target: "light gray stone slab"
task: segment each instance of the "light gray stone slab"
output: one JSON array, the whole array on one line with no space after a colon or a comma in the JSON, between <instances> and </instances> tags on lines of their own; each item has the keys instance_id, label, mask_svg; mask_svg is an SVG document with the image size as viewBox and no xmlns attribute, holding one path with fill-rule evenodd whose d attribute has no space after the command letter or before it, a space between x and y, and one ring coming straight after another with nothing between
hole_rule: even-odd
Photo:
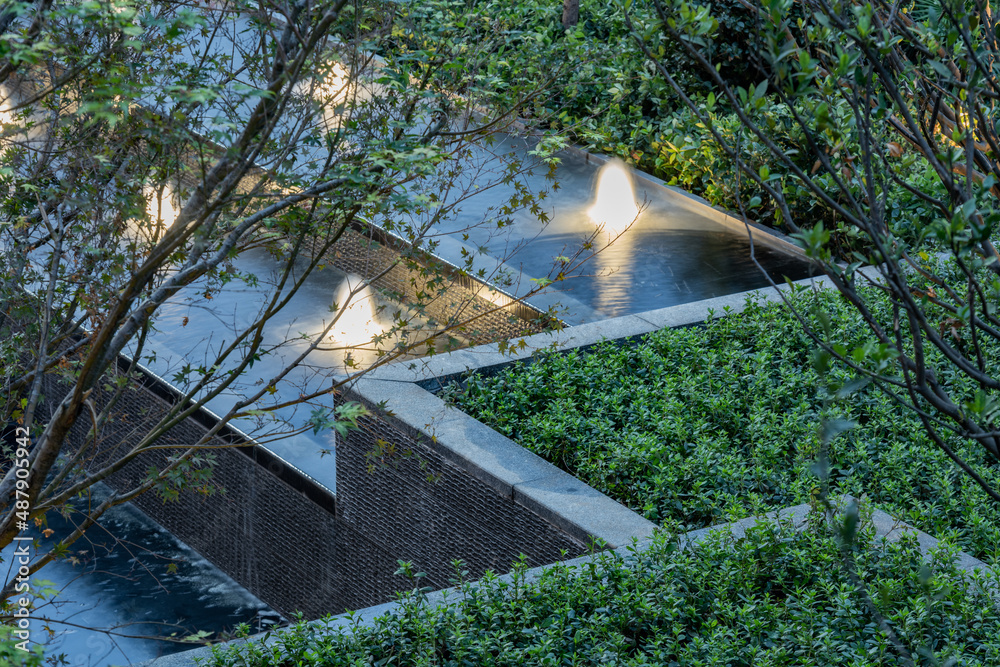
<instances>
[{"instance_id":1,"label":"light gray stone slab","mask_svg":"<svg viewBox=\"0 0 1000 667\"><path fill-rule=\"evenodd\" d=\"M635 539L644 539L650 537L656 528L655 524L565 472L557 469L552 475L514 485L514 500L578 539L586 541L592 537L602 540L612 547L618 547L629 543Z\"/></svg>"},{"instance_id":2,"label":"light gray stone slab","mask_svg":"<svg viewBox=\"0 0 1000 667\"><path fill-rule=\"evenodd\" d=\"M620 340L640 336L662 328L695 325L706 321L711 310L715 318L740 312L745 309L748 296L756 296L767 302L781 302L781 292L789 289L788 284L780 284L777 288L767 287L584 324L512 340L516 348L502 352L497 344L488 344L440 354L421 360L409 360L386 365L367 374L367 378L391 381L428 383L438 378L444 380L475 370L495 369L517 361L529 359L536 353L549 350L562 351L589 346L607 340ZM796 281L796 285L820 289L833 288L832 283L824 275ZM877 270L870 269L858 271L863 275L877 277Z\"/></svg>"},{"instance_id":3,"label":"light gray stone slab","mask_svg":"<svg viewBox=\"0 0 1000 667\"><path fill-rule=\"evenodd\" d=\"M466 414L455 411L459 415L437 424L434 430L434 440L430 446L441 455L479 480L490 485L497 493L506 498L514 499L514 486L563 472L557 467Z\"/></svg>"},{"instance_id":4,"label":"light gray stone slab","mask_svg":"<svg viewBox=\"0 0 1000 667\"><path fill-rule=\"evenodd\" d=\"M356 626L362 627L371 625L376 618L392 613L399 607L397 602L388 602L363 609L351 614L345 613L331 618L327 625L315 620L314 625L334 631L341 628L347 631ZM211 658L213 647L205 646L138 663L135 667L195 667L206 662ZM219 650L241 646L249 642L258 644L273 645L277 639L273 633L261 633L244 640L234 640L215 645ZM428 595L428 599L434 603L443 602L446 598L445 591L437 591Z\"/></svg>"},{"instance_id":5,"label":"light gray stone slab","mask_svg":"<svg viewBox=\"0 0 1000 667\"><path fill-rule=\"evenodd\" d=\"M563 350L588 346L607 340L619 340L643 335L651 331L650 323L638 315L627 315L565 328L556 334L556 349ZM529 345L533 343L529 339Z\"/></svg>"},{"instance_id":6,"label":"light gray stone slab","mask_svg":"<svg viewBox=\"0 0 1000 667\"><path fill-rule=\"evenodd\" d=\"M728 531L735 540L745 538L747 530L763 522L787 521L791 523L797 531L801 531L806 525L806 520L810 512L810 506L806 504L801 504L762 515L748 518L725 524L705 528L687 532L680 539L681 548L687 548L706 539L711 535Z\"/></svg>"},{"instance_id":7,"label":"light gray stone slab","mask_svg":"<svg viewBox=\"0 0 1000 667\"><path fill-rule=\"evenodd\" d=\"M745 309L748 297L757 297L766 302L778 302L782 300L781 293L790 289L787 284L780 284L777 288L769 287L722 296L645 312L636 315L649 323L656 329L704 323L708 319L710 310L715 318L741 312ZM819 289L831 288L833 284L824 276L797 281L793 284Z\"/></svg>"},{"instance_id":8,"label":"light gray stone slab","mask_svg":"<svg viewBox=\"0 0 1000 667\"><path fill-rule=\"evenodd\" d=\"M940 547L940 541L881 510L875 510L872 514L872 521L876 530L876 535L882 539L889 541L897 541L905 535L912 534L916 537L919 549L924 556L928 557L932 551ZM992 571L985 563L965 552L959 552L956 557L956 565L961 569L971 574L980 569L985 573ZM1000 601L997 591L993 591L994 596Z\"/></svg>"},{"instance_id":9,"label":"light gray stone slab","mask_svg":"<svg viewBox=\"0 0 1000 667\"><path fill-rule=\"evenodd\" d=\"M686 533L681 539L681 545L688 546L695 544L718 532L729 532L735 540L745 537L747 529L763 521L790 521L798 532L803 530L811 510L810 504L801 504L757 517L753 517L720 526L702 529ZM877 539L894 543L907 535L915 536L922 555L929 558L932 552L942 546L939 540L882 510L873 509L870 520ZM963 570L970 573L980 570L990 572L990 568L980 560L964 552L959 552L956 556L956 565ZM858 502L853 496L844 495L834 503L840 512L853 502Z\"/></svg>"},{"instance_id":10,"label":"light gray stone slab","mask_svg":"<svg viewBox=\"0 0 1000 667\"><path fill-rule=\"evenodd\" d=\"M427 382L437 378L460 375L469 371L494 368L530 358L541 351L574 349L591 345L607 340L618 340L643 335L659 328L641 315L629 315L565 328L560 331L546 332L512 340L512 348L501 352L499 345L494 343L441 354L419 361L405 361L387 365L369 373L365 377L379 380L403 382Z\"/></svg>"},{"instance_id":11,"label":"light gray stone slab","mask_svg":"<svg viewBox=\"0 0 1000 667\"><path fill-rule=\"evenodd\" d=\"M449 406L441 399L413 383L377 380L361 378L345 386L345 399L350 400L357 400L371 409L378 409L378 414L413 438L418 438L422 436L433 438L435 428L450 419L455 419L464 414L455 408Z\"/></svg>"},{"instance_id":12,"label":"light gray stone slab","mask_svg":"<svg viewBox=\"0 0 1000 667\"><path fill-rule=\"evenodd\" d=\"M540 333L510 340L511 349L501 352L497 344L479 346L463 350L468 354L459 360L461 364L467 364L467 360L472 359L476 365L472 368L481 369L509 363L513 361L527 359L538 352L564 350L583 347L607 340L615 340L648 333L651 329L650 324L636 315L628 315L564 328L560 330Z\"/></svg>"}]
</instances>

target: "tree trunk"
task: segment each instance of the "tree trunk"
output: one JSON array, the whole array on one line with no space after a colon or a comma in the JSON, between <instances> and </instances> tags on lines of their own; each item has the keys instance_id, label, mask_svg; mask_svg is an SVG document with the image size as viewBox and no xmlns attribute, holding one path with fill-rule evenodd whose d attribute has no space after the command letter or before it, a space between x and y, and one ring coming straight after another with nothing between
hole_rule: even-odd
<instances>
[{"instance_id":1,"label":"tree trunk","mask_svg":"<svg viewBox=\"0 0 1000 667\"><path fill-rule=\"evenodd\" d=\"M563 0L563 5L562 24L564 28L568 29L576 26L579 20L579 0Z\"/></svg>"}]
</instances>

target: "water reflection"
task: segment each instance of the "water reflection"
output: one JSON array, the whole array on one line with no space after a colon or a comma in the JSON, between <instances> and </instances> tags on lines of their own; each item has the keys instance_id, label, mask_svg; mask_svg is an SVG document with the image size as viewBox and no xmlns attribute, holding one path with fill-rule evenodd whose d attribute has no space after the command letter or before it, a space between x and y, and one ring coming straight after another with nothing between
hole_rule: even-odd
<instances>
[{"instance_id":1,"label":"water reflection","mask_svg":"<svg viewBox=\"0 0 1000 667\"><path fill-rule=\"evenodd\" d=\"M547 166L539 162L512 183L488 186L498 174L483 167L499 155L508 155L532 165L532 141L497 135L495 142L473 151L460 175L461 191L477 193L464 199L452 217L436 222L433 230L441 237L450 232L453 238L443 240L437 250L443 258L460 265L469 256L489 255L493 264L480 260L482 266L502 266L513 294L523 296L536 284L532 279L548 276L564 257L583 259L595 253L571 278L553 283L544 294L527 300L543 310L558 301L568 308L559 315L567 324L577 324L763 287L770 284L749 258L749 242L743 229L724 220L725 216L679 192L646 178L633 178L633 172L620 161L609 161L599 169L589 157L569 150L559 154L555 177L560 187L554 188ZM796 279L809 276L807 262L757 238L757 256L779 283L786 276ZM515 210L501 224L481 224L497 218L496 209L510 197L523 199L525 193L536 195L537 210ZM428 183L423 194L433 190Z\"/></svg>"},{"instance_id":2,"label":"water reflection","mask_svg":"<svg viewBox=\"0 0 1000 667\"><path fill-rule=\"evenodd\" d=\"M690 302L719 295L766 287L767 279L750 259L748 238L729 231L707 230L664 229L633 227L583 265L583 275L570 277L558 284L561 292L608 317L612 317ZM538 239L519 254L525 266L549 264L568 247L580 247L586 236L578 233L547 236ZM809 267L796 258L759 243L755 247L756 256L776 282L784 282L784 275L796 280L809 276Z\"/></svg>"},{"instance_id":3,"label":"water reflection","mask_svg":"<svg viewBox=\"0 0 1000 667\"><path fill-rule=\"evenodd\" d=\"M146 636L184 636L199 630L214 634L230 631L239 623L248 622L255 628L280 619L262 602L134 507L124 506L114 509L71 548L67 558L50 564L41 570L37 579L49 580L60 592L53 602L35 601L40 607L33 611L32 640L46 643L46 656L60 656L72 667L115 665L133 663L192 648L195 644L140 638ZM49 536L37 535L45 551L72 529L72 522L51 512L48 517ZM11 567L10 548L3 553L4 567ZM87 628L112 629L112 635Z\"/></svg>"}]
</instances>

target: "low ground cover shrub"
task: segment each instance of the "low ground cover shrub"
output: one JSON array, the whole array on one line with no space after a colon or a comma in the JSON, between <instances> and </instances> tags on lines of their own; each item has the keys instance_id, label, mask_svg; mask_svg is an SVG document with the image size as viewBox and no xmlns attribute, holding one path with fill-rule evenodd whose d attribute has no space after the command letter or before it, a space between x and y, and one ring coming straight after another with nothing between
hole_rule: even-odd
<instances>
[{"instance_id":1,"label":"low ground cover shrub","mask_svg":"<svg viewBox=\"0 0 1000 667\"><path fill-rule=\"evenodd\" d=\"M211 667L355 665L709 665L901 665L878 627L878 620L859 599L844 570L836 543L819 526L799 534L787 525L760 525L739 541L718 535L693 548L679 550L676 538L662 532L646 550L598 554L591 564L576 568L555 565L535 581L527 581L519 567L509 583L492 576L452 592L444 605L428 605L420 592L404 596L398 611L351 631L323 629L323 624L301 623L277 635L269 647L256 643L215 652ZM988 585L955 568L948 550L940 551L925 569L915 539L887 545L872 540L872 531L861 530L856 561L857 573L868 583L877 608L910 651L943 664L991 665L1000 663L1000 611L983 590Z\"/></svg>"},{"instance_id":2,"label":"low ground cover shrub","mask_svg":"<svg viewBox=\"0 0 1000 667\"><path fill-rule=\"evenodd\" d=\"M615 155L648 172L702 195L714 204L736 207L734 190L726 183L736 171L734 162L726 156L654 68L630 34L620 7L613 3L581 2L581 24L567 31L561 24L561 5L535 0L513 3L496 0L436 0L403 7L402 11L406 32L399 32L395 44L399 54L437 42L456 64L453 90L473 89L497 108L508 108L529 93L534 99L520 110L521 119L535 129L566 131L574 141L598 151ZM729 1L716 4L715 10L734 38L720 41L715 51L729 80L745 84L755 82L754 68L746 57L751 15L742 5ZM712 87L697 76L697 69L680 46L665 42L661 54L677 79L691 89L696 98L703 99ZM640 25L654 21L652 6L633 5L632 20ZM721 109L719 123L728 134L739 125L735 116ZM493 53L479 53L469 45L491 43L502 37ZM752 144L743 156L753 164L757 149ZM747 198L757 193L744 185ZM748 134L742 138L751 145L755 139Z\"/></svg>"},{"instance_id":3,"label":"low ground cover shrub","mask_svg":"<svg viewBox=\"0 0 1000 667\"><path fill-rule=\"evenodd\" d=\"M1000 509L926 437L918 419L872 386L826 409L823 382L810 361L814 344L787 308L751 300L743 313L711 320L702 327L660 330L633 347L607 343L587 351L544 355L490 376L474 375L445 394L466 412L614 498L671 530L698 528L808 501L819 493L819 481L813 470L820 448L819 427L822 416L852 420L858 425L831 443L828 451L831 491L869 497L888 512L937 537L952 537L963 549L993 564L1000 562ZM830 314L835 336L860 343L857 314L834 293L803 291L796 297L804 307L817 302ZM1000 466L988 464L981 449L961 440L949 443L1000 487Z\"/></svg>"},{"instance_id":4,"label":"low ground cover shrub","mask_svg":"<svg viewBox=\"0 0 1000 667\"><path fill-rule=\"evenodd\" d=\"M407 61L410 51L435 50L450 64L441 73L443 84L501 110L517 105L521 117L533 130L565 132L572 140L592 150L617 156L643 170L705 198L712 204L737 212L741 201L751 207L748 214L760 223L783 227L775 202L748 177L738 178L736 162L720 148L709 131L650 62L629 31L619 4L582 1L580 25L568 30L561 25L561 4L534 0L511 3L498 0L435 0L392 7L401 16L389 56ZM711 13L721 26L709 49L727 85L744 88L752 102L743 108L768 134L806 172L815 173L808 141L819 142L828 153L855 153L854 143L817 132L807 140L784 102L766 89L756 56L760 51L753 13L741 2L729 0L711 2ZM796 221L824 221L831 230L838 227L826 204L801 186L797 176L778 173L778 166L759 138L743 126L729 101L701 72L682 47L650 27L658 21L651 6L641 3L630 4L632 22L640 32L649 30L652 51L725 140L739 152L741 160L754 172L769 167ZM919 178L927 161L900 146L902 154L886 164L873 164L895 205L889 216L913 224L932 214L922 200L914 199L910 190L943 196L939 182ZM841 104L829 108L830 117L851 116L851 109ZM796 112L807 119L815 114L811 105L796 101ZM863 179L850 178L851 189L864 190ZM828 193L839 199L837 186L831 182ZM421 71L419 62L411 62L415 73ZM448 70L455 76L449 84Z\"/></svg>"}]
</instances>

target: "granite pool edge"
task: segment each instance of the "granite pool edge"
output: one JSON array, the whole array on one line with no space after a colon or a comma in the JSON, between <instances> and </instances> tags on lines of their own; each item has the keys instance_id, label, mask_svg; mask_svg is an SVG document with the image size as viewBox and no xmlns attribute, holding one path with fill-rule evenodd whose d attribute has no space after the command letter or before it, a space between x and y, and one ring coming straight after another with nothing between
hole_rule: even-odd
<instances>
[{"instance_id":1,"label":"granite pool edge","mask_svg":"<svg viewBox=\"0 0 1000 667\"><path fill-rule=\"evenodd\" d=\"M703 323L711 315L724 316L742 311L751 295L766 301L779 301L791 286L786 284L571 327L526 337L515 342L513 348L494 343L447 353L416 361L397 362L377 369L343 385L344 399L360 402L467 473L492 487L500 496L520 504L580 541L598 540L614 548L650 535L655 526L651 522L446 402L434 392L451 381L473 371L488 372L526 358L539 351L584 348L608 340L629 340L663 328ZM792 284L815 288L831 286L826 278L809 278Z\"/></svg>"},{"instance_id":2,"label":"granite pool edge","mask_svg":"<svg viewBox=\"0 0 1000 667\"><path fill-rule=\"evenodd\" d=\"M824 275L781 284L731 294L572 326L519 338L506 343L491 343L440 354L417 360L400 361L376 368L353 382L377 381L415 384L434 393L456 378L471 372L488 372L525 360L542 351L567 351L573 349L584 349L604 341L624 341L635 339L663 328L674 328L702 324L711 317L726 316L744 311L748 299L755 298L768 303L781 302L791 286L818 289L832 289L835 285ZM875 274L874 269L862 269L858 273Z\"/></svg>"},{"instance_id":3,"label":"granite pool edge","mask_svg":"<svg viewBox=\"0 0 1000 667\"><path fill-rule=\"evenodd\" d=\"M446 402L434 392L449 382L472 371L489 372L526 358L541 350L563 350L584 348L608 340L630 340L663 328L702 324L710 315L721 316L742 312L751 296L770 302L779 301L791 286L786 284L566 328L522 338L511 347L494 343L438 355L418 361L407 361L384 366L347 383L343 388L344 399L360 402L467 473L492 487L498 495L525 507L580 541L598 540L613 548L650 535L655 527L651 522ZM831 286L826 278L809 278L792 284L817 289Z\"/></svg>"}]
</instances>

